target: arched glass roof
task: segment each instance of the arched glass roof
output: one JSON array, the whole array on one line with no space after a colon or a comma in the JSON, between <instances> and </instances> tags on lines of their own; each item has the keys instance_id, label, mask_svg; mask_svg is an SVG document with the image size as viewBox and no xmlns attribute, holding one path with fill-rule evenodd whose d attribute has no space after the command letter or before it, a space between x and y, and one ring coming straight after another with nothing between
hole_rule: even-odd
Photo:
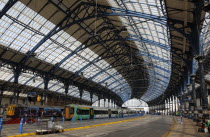
<instances>
[{"instance_id":1,"label":"arched glass roof","mask_svg":"<svg viewBox=\"0 0 210 137\"><path fill-rule=\"evenodd\" d=\"M144 107L148 107L148 104L145 102L141 100L137 99L131 99L127 101L122 105L122 107L135 108Z\"/></svg>"},{"instance_id":2,"label":"arched glass roof","mask_svg":"<svg viewBox=\"0 0 210 137\"><path fill-rule=\"evenodd\" d=\"M146 93L140 98L145 101L147 101L146 102L154 99L162 94L166 89L168 85L170 80L171 70L170 40L170 36L168 34L167 26L159 24L159 23L153 21L135 17L121 17L121 19L125 26L127 26L130 34L130 37L136 37L140 36L153 42L149 43L144 43L136 41L135 42L137 46L138 44L139 53L144 59L145 65L148 66L148 70L150 78L149 77L150 84L148 88ZM150 14L151 15L155 15L161 17L165 16L164 15L164 9L161 8L160 1L154 0L126 0L122 2L124 3L120 3L120 1L110 0L111 5L118 8L118 7L126 9L133 11ZM159 44L155 44L155 42L158 42Z\"/></svg>"},{"instance_id":3,"label":"arched glass roof","mask_svg":"<svg viewBox=\"0 0 210 137\"><path fill-rule=\"evenodd\" d=\"M60 67L75 73L82 72L84 77L103 85L107 84L107 88L118 94L121 98L125 101L130 98L129 94L131 91L130 87L124 78L113 68L103 59L97 62L93 62L100 57L89 49L85 49L79 52L77 52L66 60L62 61L65 57L75 51L82 44L73 37L64 31L60 31L42 44L42 46L36 50L36 57L49 63L54 64L64 61L60 66ZM56 26L54 24L43 17L36 12L29 8L21 2L17 2L7 13L6 15L2 17L0 21L1 26L0 42L5 46L13 49L23 53L26 53L34 48L37 43L48 33ZM43 88L43 84L42 80L38 78L36 84L32 84L32 79L33 75L28 74L20 75L20 83L23 84L30 85ZM57 82L51 81L49 86L51 90L58 92L62 92L64 91L58 88L62 86ZM3 74L7 72L1 71L2 75L1 79L12 81L13 73L7 74ZM0 9L1 10L9 0L1 0ZM72 94L77 90L74 90L69 94L78 97L80 93ZM23 24L26 25L24 28Z\"/></svg>"},{"instance_id":4,"label":"arched glass roof","mask_svg":"<svg viewBox=\"0 0 210 137\"><path fill-rule=\"evenodd\" d=\"M93 81L109 89L119 95L124 102L131 98L132 88L122 74L119 73L117 69L113 68L106 60L102 59L100 55L95 53L94 51L88 48L84 48L81 50L77 50L86 45L81 42L84 34L79 28L72 29L72 34L79 34L82 36L77 39L64 30L62 30L52 36L42 43L40 47L36 47L56 25L56 24L50 21L51 18L55 18L58 11L54 9L53 13L49 12L49 18L42 17L42 12L46 12L45 7L41 8L38 12L31 9L20 1L17 1L0 20L0 44L5 47L10 48L18 52L26 54L30 51L34 51L37 58L53 65L59 65L59 67L84 77L91 81ZM171 69L170 38L167 26L153 21L149 19L145 19L137 17L125 16L120 16L121 23L127 28L129 38L133 40L139 51L136 56L142 56L149 75L149 85L146 92L141 98L143 100L147 102L156 98L162 94L166 89L170 81ZM140 12L159 17L164 17L165 9L160 5L160 1L156 0L126 0L122 1L114 0L109 0L110 6L132 11L136 14ZM19 83L25 85L33 86L39 88L44 88L44 83L42 78L31 73L22 73L19 78ZM13 82L14 78L12 71L5 67L1 67L0 75L1 74L0 80L3 80ZM61 93L64 93L63 84L52 79L49 83L49 90ZM71 86L70 85L68 94L75 97L79 97L79 91L77 87ZM84 90L83 99L90 101L90 94ZM0 10L2 10L8 0L0 0ZM93 101L97 101L97 96L93 95ZM145 38L145 42L135 40ZM97 49L99 53L102 53L101 49ZM34 78L36 79L34 83Z\"/></svg>"}]
</instances>

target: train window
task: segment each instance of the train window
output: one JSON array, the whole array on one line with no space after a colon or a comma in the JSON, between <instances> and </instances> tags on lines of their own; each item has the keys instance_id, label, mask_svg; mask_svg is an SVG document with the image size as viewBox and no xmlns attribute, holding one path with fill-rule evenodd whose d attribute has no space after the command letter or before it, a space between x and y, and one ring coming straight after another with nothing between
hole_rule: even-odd
<instances>
[{"instance_id":1,"label":"train window","mask_svg":"<svg viewBox=\"0 0 210 137\"><path fill-rule=\"evenodd\" d=\"M89 115L89 110L87 110L77 109L77 114L80 115Z\"/></svg>"},{"instance_id":2,"label":"train window","mask_svg":"<svg viewBox=\"0 0 210 137\"><path fill-rule=\"evenodd\" d=\"M112 114L118 114L118 111L112 111Z\"/></svg>"},{"instance_id":3,"label":"train window","mask_svg":"<svg viewBox=\"0 0 210 137\"><path fill-rule=\"evenodd\" d=\"M74 114L74 108L71 107L70 110L70 114Z\"/></svg>"},{"instance_id":4,"label":"train window","mask_svg":"<svg viewBox=\"0 0 210 137\"><path fill-rule=\"evenodd\" d=\"M51 109L46 109L46 115L52 115L53 114L53 110Z\"/></svg>"},{"instance_id":5,"label":"train window","mask_svg":"<svg viewBox=\"0 0 210 137\"><path fill-rule=\"evenodd\" d=\"M104 110L94 110L94 113L97 114L108 114L108 111Z\"/></svg>"}]
</instances>

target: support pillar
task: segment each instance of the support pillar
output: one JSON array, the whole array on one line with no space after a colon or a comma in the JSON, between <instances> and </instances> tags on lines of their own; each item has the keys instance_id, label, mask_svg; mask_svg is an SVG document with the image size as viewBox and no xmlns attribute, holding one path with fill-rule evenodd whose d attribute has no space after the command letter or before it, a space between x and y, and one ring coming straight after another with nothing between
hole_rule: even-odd
<instances>
[{"instance_id":1,"label":"support pillar","mask_svg":"<svg viewBox=\"0 0 210 137\"><path fill-rule=\"evenodd\" d=\"M90 93L91 105L93 104L93 92L92 91L88 92Z\"/></svg>"},{"instance_id":2,"label":"support pillar","mask_svg":"<svg viewBox=\"0 0 210 137\"><path fill-rule=\"evenodd\" d=\"M17 88L19 82L18 81L19 77L21 73L22 68L20 67L22 66L19 65L15 66L13 70L14 76L14 88L15 88L12 99L11 103L14 104L18 104L19 96L20 91L18 90L18 86Z\"/></svg>"},{"instance_id":3,"label":"support pillar","mask_svg":"<svg viewBox=\"0 0 210 137\"><path fill-rule=\"evenodd\" d=\"M197 106L196 103L196 96L195 83L195 76L197 75L193 74L191 76L192 90L192 96L194 108L194 112L197 108L195 107Z\"/></svg>"},{"instance_id":4,"label":"support pillar","mask_svg":"<svg viewBox=\"0 0 210 137\"><path fill-rule=\"evenodd\" d=\"M0 107L2 105L2 101L4 89L2 88L0 88Z\"/></svg>"},{"instance_id":5,"label":"support pillar","mask_svg":"<svg viewBox=\"0 0 210 137\"><path fill-rule=\"evenodd\" d=\"M110 106L110 97L108 97L108 109Z\"/></svg>"},{"instance_id":6,"label":"support pillar","mask_svg":"<svg viewBox=\"0 0 210 137\"><path fill-rule=\"evenodd\" d=\"M200 70L199 69L200 75L200 87L201 91L200 92L202 96L202 105L201 105L203 109L207 109L208 107L208 94L206 88L205 80L204 69L204 65L203 60L204 62L204 58L203 56L199 56L197 57L196 58L196 59L198 62Z\"/></svg>"},{"instance_id":7,"label":"support pillar","mask_svg":"<svg viewBox=\"0 0 210 137\"><path fill-rule=\"evenodd\" d=\"M172 115L174 115L174 105L173 100L173 96L171 96L171 100L172 108Z\"/></svg>"},{"instance_id":8,"label":"support pillar","mask_svg":"<svg viewBox=\"0 0 210 137\"><path fill-rule=\"evenodd\" d=\"M100 107L100 102L101 98L99 94L98 96L98 107Z\"/></svg>"},{"instance_id":9,"label":"support pillar","mask_svg":"<svg viewBox=\"0 0 210 137\"><path fill-rule=\"evenodd\" d=\"M166 111L167 109L166 115L170 114L168 113L169 111L168 103L168 99L166 99L166 109L167 107Z\"/></svg>"},{"instance_id":10,"label":"support pillar","mask_svg":"<svg viewBox=\"0 0 210 137\"><path fill-rule=\"evenodd\" d=\"M105 105L106 101L106 98L104 96L104 107L106 107L106 103Z\"/></svg>"},{"instance_id":11,"label":"support pillar","mask_svg":"<svg viewBox=\"0 0 210 137\"><path fill-rule=\"evenodd\" d=\"M176 117L177 107L176 109L177 105L176 96L174 96L174 105L175 111L175 115Z\"/></svg>"},{"instance_id":12,"label":"support pillar","mask_svg":"<svg viewBox=\"0 0 210 137\"><path fill-rule=\"evenodd\" d=\"M79 88L80 99L79 104L83 104L82 103L83 90L82 88Z\"/></svg>"},{"instance_id":13,"label":"support pillar","mask_svg":"<svg viewBox=\"0 0 210 137\"><path fill-rule=\"evenodd\" d=\"M43 101L43 105L46 105L47 98L47 94L48 86L50 79L48 75L45 75L43 79L44 79L44 90L45 90L43 94L44 100Z\"/></svg>"},{"instance_id":14,"label":"support pillar","mask_svg":"<svg viewBox=\"0 0 210 137\"><path fill-rule=\"evenodd\" d=\"M65 94L65 102L64 100L65 104L66 106L67 104L67 97L68 93L69 85L66 81L64 84Z\"/></svg>"}]
</instances>

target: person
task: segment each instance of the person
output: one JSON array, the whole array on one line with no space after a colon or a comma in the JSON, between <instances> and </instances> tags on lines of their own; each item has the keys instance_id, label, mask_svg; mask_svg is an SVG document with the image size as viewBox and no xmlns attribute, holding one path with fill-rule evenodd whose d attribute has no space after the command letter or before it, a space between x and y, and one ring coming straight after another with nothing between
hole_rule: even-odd
<instances>
[{"instance_id":1,"label":"person","mask_svg":"<svg viewBox=\"0 0 210 137\"><path fill-rule=\"evenodd\" d=\"M57 116L57 112L55 112L57 111L53 112L53 119L56 120Z\"/></svg>"},{"instance_id":2,"label":"person","mask_svg":"<svg viewBox=\"0 0 210 137\"><path fill-rule=\"evenodd\" d=\"M180 114L180 123L182 124L183 123L182 118L182 111Z\"/></svg>"},{"instance_id":3,"label":"person","mask_svg":"<svg viewBox=\"0 0 210 137\"><path fill-rule=\"evenodd\" d=\"M3 112L3 117L6 118L7 116L7 112L5 108Z\"/></svg>"}]
</instances>

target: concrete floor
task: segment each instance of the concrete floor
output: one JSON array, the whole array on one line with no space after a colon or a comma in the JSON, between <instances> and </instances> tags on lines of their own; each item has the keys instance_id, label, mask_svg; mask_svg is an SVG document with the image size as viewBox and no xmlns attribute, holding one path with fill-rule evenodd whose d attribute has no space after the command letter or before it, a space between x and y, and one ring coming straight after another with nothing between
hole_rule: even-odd
<instances>
[{"instance_id":1,"label":"concrete floor","mask_svg":"<svg viewBox=\"0 0 210 137\"><path fill-rule=\"evenodd\" d=\"M160 137L164 136L171 127L173 123L173 121L172 117L168 116L164 116L148 115L147 117L133 121L129 121L120 123L107 125L95 127L88 128L75 130L68 131L61 133L54 134L42 135L42 137L50 137L54 136L65 137L111 137ZM33 137L38 137L37 135L35 136L30 136Z\"/></svg>"}]
</instances>

